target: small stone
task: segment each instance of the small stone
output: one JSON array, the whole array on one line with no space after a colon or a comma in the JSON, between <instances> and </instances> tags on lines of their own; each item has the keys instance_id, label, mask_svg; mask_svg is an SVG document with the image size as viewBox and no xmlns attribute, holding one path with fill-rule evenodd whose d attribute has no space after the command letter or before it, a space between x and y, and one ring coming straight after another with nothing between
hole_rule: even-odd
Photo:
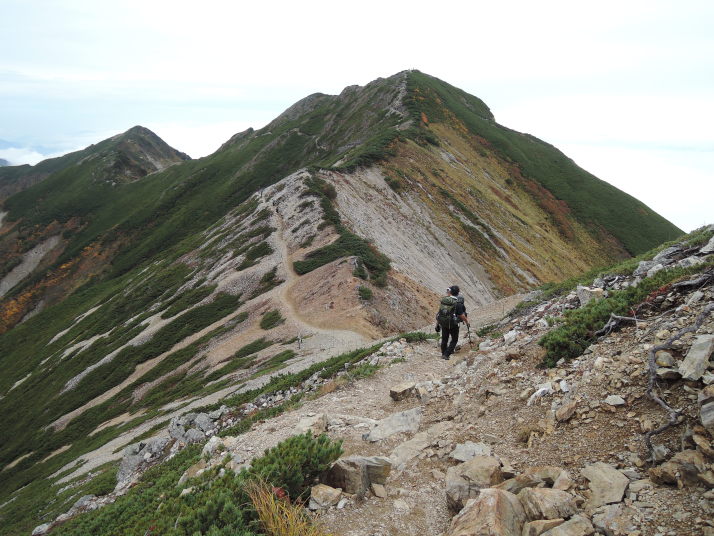
<instances>
[{"instance_id":1,"label":"small stone","mask_svg":"<svg viewBox=\"0 0 714 536\"><path fill-rule=\"evenodd\" d=\"M661 367L671 367L674 363L674 359L672 355L667 351L661 350L656 353L656 364Z\"/></svg>"},{"instance_id":2,"label":"small stone","mask_svg":"<svg viewBox=\"0 0 714 536\"><path fill-rule=\"evenodd\" d=\"M371 490L374 495L379 498L386 498L388 495L385 487L381 484L372 483L371 486Z\"/></svg>"},{"instance_id":3,"label":"small stone","mask_svg":"<svg viewBox=\"0 0 714 536\"><path fill-rule=\"evenodd\" d=\"M609 405L612 406L620 406L625 405L625 401L621 396L617 395L609 395L605 400L604 402Z\"/></svg>"},{"instance_id":4,"label":"small stone","mask_svg":"<svg viewBox=\"0 0 714 536\"><path fill-rule=\"evenodd\" d=\"M573 401L558 408L555 413L556 420L559 422L565 422L571 419L574 414L576 409L578 405L576 401Z\"/></svg>"}]
</instances>

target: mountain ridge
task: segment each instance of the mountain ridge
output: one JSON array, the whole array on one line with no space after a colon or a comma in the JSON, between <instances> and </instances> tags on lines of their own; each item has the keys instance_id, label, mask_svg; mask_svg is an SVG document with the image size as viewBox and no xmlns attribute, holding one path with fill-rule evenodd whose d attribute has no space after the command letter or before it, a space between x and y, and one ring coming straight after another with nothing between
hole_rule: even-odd
<instances>
[{"instance_id":1,"label":"mountain ridge","mask_svg":"<svg viewBox=\"0 0 714 536\"><path fill-rule=\"evenodd\" d=\"M470 305L485 304L631 256L624 244L596 219L594 224L522 169L527 165L546 176L551 169L528 155L552 154L540 141L536 153L505 155L515 135L496 126L484 102L418 73L405 72L361 86L351 86L336 96L314 95L297 103L262 129L237 133L211 156L186 161L177 150L157 150L157 141L138 126L67 159L44 164L53 168L45 179L2 202L0 249L11 252L16 263L0 267L6 290L0 309L0 364L8 372L0 378L0 415L18 417L1 422L10 439L0 446L0 461L8 491L28 487L44 498L38 483L82 470L74 465L99 451L95 462L116 460L121 442L141 438L182 408L200 407L269 383L279 371L289 375L394 333L421 328L433 321L433 306L445 286L460 283ZM50 248L32 270L27 263L34 247ZM161 170L148 158L163 154L171 162ZM636 218L638 228L650 225L647 213ZM127 164L115 155L134 155ZM155 169L136 179L136 169L146 170ZM6 279L22 265L25 272Z\"/></svg>"}]
</instances>

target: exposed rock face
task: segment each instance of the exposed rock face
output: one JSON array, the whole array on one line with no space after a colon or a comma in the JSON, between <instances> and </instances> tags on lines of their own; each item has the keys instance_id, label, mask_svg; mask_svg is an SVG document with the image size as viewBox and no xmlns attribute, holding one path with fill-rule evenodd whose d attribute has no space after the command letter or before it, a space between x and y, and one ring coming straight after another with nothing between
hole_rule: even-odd
<instances>
[{"instance_id":1,"label":"exposed rock face","mask_svg":"<svg viewBox=\"0 0 714 536\"><path fill-rule=\"evenodd\" d=\"M604 289L595 287L587 287L578 285L576 291L577 296L579 300L581 306L584 306L591 301L595 299L599 299L603 298L604 294Z\"/></svg>"},{"instance_id":2,"label":"exposed rock face","mask_svg":"<svg viewBox=\"0 0 714 536\"><path fill-rule=\"evenodd\" d=\"M565 520L561 519L552 519L550 520L541 520L531 521L525 524L523 528L522 536L539 536L545 532L562 524Z\"/></svg>"},{"instance_id":3,"label":"exposed rock face","mask_svg":"<svg viewBox=\"0 0 714 536\"><path fill-rule=\"evenodd\" d=\"M607 504L620 502L629 483L629 479L623 474L612 466L601 462L597 462L584 468L581 474L590 481L589 485L592 492L592 495L588 503L590 507L595 508Z\"/></svg>"},{"instance_id":4,"label":"exposed rock face","mask_svg":"<svg viewBox=\"0 0 714 536\"><path fill-rule=\"evenodd\" d=\"M490 488L482 490L478 498L469 500L461 512L454 517L445 536L521 536L523 527L526 521L526 517L523 507L517 497L509 492Z\"/></svg>"}]
</instances>

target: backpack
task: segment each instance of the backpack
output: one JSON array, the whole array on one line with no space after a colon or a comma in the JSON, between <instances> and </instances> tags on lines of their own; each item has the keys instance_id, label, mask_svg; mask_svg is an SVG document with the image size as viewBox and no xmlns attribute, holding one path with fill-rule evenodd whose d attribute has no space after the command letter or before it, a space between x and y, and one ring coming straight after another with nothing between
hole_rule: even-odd
<instances>
[{"instance_id":1,"label":"backpack","mask_svg":"<svg viewBox=\"0 0 714 536\"><path fill-rule=\"evenodd\" d=\"M456 304L460 302L463 303L463 297L459 296L458 297L452 296L446 296L441 299L439 310L436 316L437 323L443 328L449 328L458 322L455 312Z\"/></svg>"}]
</instances>

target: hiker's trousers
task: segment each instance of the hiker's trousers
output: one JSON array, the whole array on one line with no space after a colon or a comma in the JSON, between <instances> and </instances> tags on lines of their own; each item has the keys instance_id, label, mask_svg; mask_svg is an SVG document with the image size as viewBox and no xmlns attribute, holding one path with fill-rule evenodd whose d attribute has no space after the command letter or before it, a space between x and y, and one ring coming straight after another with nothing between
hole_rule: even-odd
<instances>
[{"instance_id":1,"label":"hiker's trousers","mask_svg":"<svg viewBox=\"0 0 714 536\"><path fill-rule=\"evenodd\" d=\"M441 348L442 354L450 355L454 352L456 345L458 341L459 333L459 327L458 323L454 323L451 327L445 328L443 326L441 332L442 336L441 343ZM449 342L449 337L451 339Z\"/></svg>"}]
</instances>

